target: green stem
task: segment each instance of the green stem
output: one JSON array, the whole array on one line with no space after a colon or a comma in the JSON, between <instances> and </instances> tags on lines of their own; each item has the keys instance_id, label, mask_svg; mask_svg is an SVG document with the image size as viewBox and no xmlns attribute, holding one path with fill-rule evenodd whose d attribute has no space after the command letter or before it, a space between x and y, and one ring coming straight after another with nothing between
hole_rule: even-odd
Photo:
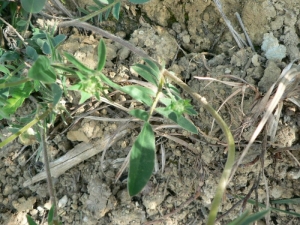
<instances>
[{"instance_id":1,"label":"green stem","mask_svg":"<svg viewBox=\"0 0 300 225\"><path fill-rule=\"evenodd\" d=\"M22 36L25 37L26 31L27 31L32 17L32 13L29 13L28 19L26 23L26 26L23 32Z\"/></svg>"},{"instance_id":2,"label":"green stem","mask_svg":"<svg viewBox=\"0 0 300 225\"><path fill-rule=\"evenodd\" d=\"M28 78L24 78L24 79L13 82L8 82L2 83L0 84L0 88L6 88L20 85L21 84L25 83L31 80L31 78L27 77Z\"/></svg>"},{"instance_id":3,"label":"green stem","mask_svg":"<svg viewBox=\"0 0 300 225\"><path fill-rule=\"evenodd\" d=\"M222 200L223 195L225 191L232 168L234 164L235 156L235 146L234 139L228 126L217 112L210 106L205 98L194 92L191 88L178 78L166 70L165 70L163 75L174 81L178 85L185 91L191 95L194 99L202 103L203 107L211 114L220 126L224 133L226 137L228 145L228 155L226 163L218 185L214 199L211 205L211 209L208 218L207 225L213 225L216 219L219 206Z\"/></svg>"},{"instance_id":4,"label":"green stem","mask_svg":"<svg viewBox=\"0 0 300 225\"><path fill-rule=\"evenodd\" d=\"M149 113L147 121L148 123L150 120L151 116L153 113L160 98L164 84L164 76L163 78L162 73L160 76L159 85L158 87L156 96L151 107L149 111Z\"/></svg>"},{"instance_id":5,"label":"green stem","mask_svg":"<svg viewBox=\"0 0 300 225\"><path fill-rule=\"evenodd\" d=\"M92 12L85 16L78 19L78 20L83 22L88 20L106 11L121 1L119 0L115 0L114 2L96 11Z\"/></svg>"},{"instance_id":6,"label":"green stem","mask_svg":"<svg viewBox=\"0 0 300 225\"><path fill-rule=\"evenodd\" d=\"M37 122L46 118L52 111L52 107L51 107L46 111L42 114L43 115L38 116L26 125L23 127L18 131L6 139L2 142L0 144L0 148L1 148L11 142L20 135L26 131L31 127L37 123Z\"/></svg>"},{"instance_id":7,"label":"green stem","mask_svg":"<svg viewBox=\"0 0 300 225\"><path fill-rule=\"evenodd\" d=\"M19 65L10 75L12 77L20 71L26 67L27 66L23 63Z\"/></svg>"}]
</instances>

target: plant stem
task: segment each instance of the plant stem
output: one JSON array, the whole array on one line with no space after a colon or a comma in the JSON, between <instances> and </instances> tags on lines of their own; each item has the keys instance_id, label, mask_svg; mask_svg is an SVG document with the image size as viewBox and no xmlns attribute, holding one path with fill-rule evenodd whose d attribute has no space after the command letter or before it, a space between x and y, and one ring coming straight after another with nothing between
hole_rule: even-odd
<instances>
[{"instance_id":1,"label":"plant stem","mask_svg":"<svg viewBox=\"0 0 300 225\"><path fill-rule=\"evenodd\" d=\"M6 88L20 85L21 84L26 83L26 82L31 80L31 78L27 77L28 78L24 78L24 79L13 82L7 82L0 84L0 88Z\"/></svg>"},{"instance_id":2,"label":"plant stem","mask_svg":"<svg viewBox=\"0 0 300 225\"><path fill-rule=\"evenodd\" d=\"M0 142L0 148L1 148L11 142L20 135L26 131L31 127L41 120L47 117L49 113L53 112L52 111L52 107L51 107L46 111L42 114L43 115L38 116L26 125L20 129L20 130L13 134L9 137L7 138L2 142Z\"/></svg>"},{"instance_id":3,"label":"plant stem","mask_svg":"<svg viewBox=\"0 0 300 225\"><path fill-rule=\"evenodd\" d=\"M46 137L45 132L46 134L45 128L46 130L46 124L44 119L40 128L41 140L41 144L43 151L44 162L47 180L49 194L50 196L50 201L52 206L54 206L54 210L53 223L54 225L58 224L57 211L57 207L55 194L54 187L52 180L52 178L49 163L48 154L46 141Z\"/></svg>"},{"instance_id":4,"label":"plant stem","mask_svg":"<svg viewBox=\"0 0 300 225\"><path fill-rule=\"evenodd\" d=\"M78 19L78 20L83 22L88 20L95 16L99 15L99 14L104 12L111 8L115 5L121 1L119 0L115 0L114 2L96 11L92 12L85 16Z\"/></svg>"},{"instance_id":5,"label":"plant stem","mask_svg":"<svg viewBox=\"0 0 300 225\"><path fill-rule=\"evenodd\" d=\"M21 36L25 37L26 31L27 31L32 17L32 13L29 13L28 19L26 23L26 26L23 32L23 35Z\"/></svg>"},{"instance_id":6,"label":"plant stem","mask_svg":"<svg viewBox=\"0 0 300 225\"><path fill-rule=\"evenodd\" d=\"M159 83L156 96L151 107L149 111L149 113L147 121L148 123L150 120L151 116L153 113L156 107L161 95L164 84L164 78L162 74L162 73L161 71Z\"/></svg>"},{"instance_id":7,"label":"plant stem","mask_svg":"<svg viewBox=\"0 0 300 225\"><path fill-rule=\"evenodd\" d=\"M228 145L228 155L226 163L218 185L214 199L211 205L211 209L208 218L207 225L214 225L216 218L219 206L221 202L231 171L234 164L235 156L235 146L234 139L228 126L217 112L217 111L212 108L209 104L205 98L194 92L191 88L178 78L170 73L169 71L165 70L163 74L167 77L173 81L178 85L185 91L191 95L196 101L201 102L204 108L210 113L220 126L224 133L226 137Z\"/></svg>"},{"instance_id":8,"label":"plant stem","mask_svg":"<svg viewBox=\"0 0 300 225\"><path fill-rule=\"evenodd\" d=\"M71 18L74 16L68 11L70 10L67 10L59 0L52 0L50 1L60 9L67 15Z\"/></svg>"}]
</instances>

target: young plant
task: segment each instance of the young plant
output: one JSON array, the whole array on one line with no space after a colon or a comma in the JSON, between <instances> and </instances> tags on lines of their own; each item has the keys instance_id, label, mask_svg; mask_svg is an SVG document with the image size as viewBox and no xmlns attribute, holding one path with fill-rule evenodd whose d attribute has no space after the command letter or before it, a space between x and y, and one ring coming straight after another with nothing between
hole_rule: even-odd
<instances>
[{"instance_id":1,"label":"young plant","mask_svg":"<svg viewBox=\"0 0 300 225\"><path fill-rule=\"evenodd\" d=\"M53 204L49 211L48 216L48 220L47 218L48 225L61 225L62 223L63 222L58 222L54 220L54 215L55 207ZM37 225L37 223L28 215L26 216L28 224L31 225Z\"/></svg>"}]
</instances>

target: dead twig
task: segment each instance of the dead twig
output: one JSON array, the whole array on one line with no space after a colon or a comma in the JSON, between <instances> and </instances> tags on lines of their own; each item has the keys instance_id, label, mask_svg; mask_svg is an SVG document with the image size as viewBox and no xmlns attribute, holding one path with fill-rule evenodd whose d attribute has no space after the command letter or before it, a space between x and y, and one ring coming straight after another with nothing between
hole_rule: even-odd
<instances>
[{"instance_id":1,"label":"dead twig","mask_svg":"<svg viewBox=\"0 0 300 225\"><path fill-rule=\"evenodd\" d=\"M235 14L238 20L247 40L247 41L253 52L255 52L255 49L249 36L244 25L240 16L238 12L235 13Z\"/></svg>"},{"instance_id":2,"label":"dead twig","mask_svg":"<svg viewBox=\"0 0 300 225\"><path fill-rule=\"evenodd\" d=\"M44 164L46 176L47 177L48 191L49 192L51 205L54 206L53 224L58 224L57 210L57 206L55 192L54 185L52 181L52 178L49 163L47 147L46 140L46 134L45 136L46 131L45 130L47 126L45 121L42 121L41 127L40 128L41 140L41 144L43 151Z\"/></svg>"}]
</instances>

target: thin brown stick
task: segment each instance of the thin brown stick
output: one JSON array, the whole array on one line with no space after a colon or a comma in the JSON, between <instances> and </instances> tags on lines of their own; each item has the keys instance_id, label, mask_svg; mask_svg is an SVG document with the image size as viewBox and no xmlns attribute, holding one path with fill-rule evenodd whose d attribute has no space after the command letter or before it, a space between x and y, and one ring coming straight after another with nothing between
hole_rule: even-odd
<instances>
[{"instance_id":1,"label":"thin brown stick","mask_svg":"<svg viewBox=\"0 0 300 225\"><path fill-rule=\"evenodd\" d=\"M69 10L64 7L64 6L60 1L56 0L51 0L52 3L63 12L71 18L73 18L73 16Z\"/></svg>"},{"instance_id":2,"label":"thin brown stick","mask_svg":"<svg viewBox=\"0 0 300 225\"><path fill-rule=\"evenodd\" d=\"M57 210L57 206L55 194L54 185L53 185L51 173L49 163L47 147L46 141L46 137L45 132L46 134L45 128L46 130L46 124L43 120L40 130L41 138L41 146L42 144L44 162L46 174L47 179L48 189L49 192L51 205L54 206L54 213L53 224L58 225Z\"/></svg>"},{"instance_id":3,"label":"thin brown stick","mask_svg":"<svg viewBox=\"0 0 300 225\"><path fill-rule=\"evenodd\" d=\"M95 32L97 34L99 34L116 42L129 49L136 54L143 58L146 58L152 60L157 63L156 60L155 60L149 56L146 52L141 49L138 48L129 42L124 40L123 39L112 34L98 27L96 27L85 22L81 22L80 20L73 20L69 21L61 22L62 23L58 24L58 27L68 27L72 26L77 27Z\"/></svg>"}]
</instances>

